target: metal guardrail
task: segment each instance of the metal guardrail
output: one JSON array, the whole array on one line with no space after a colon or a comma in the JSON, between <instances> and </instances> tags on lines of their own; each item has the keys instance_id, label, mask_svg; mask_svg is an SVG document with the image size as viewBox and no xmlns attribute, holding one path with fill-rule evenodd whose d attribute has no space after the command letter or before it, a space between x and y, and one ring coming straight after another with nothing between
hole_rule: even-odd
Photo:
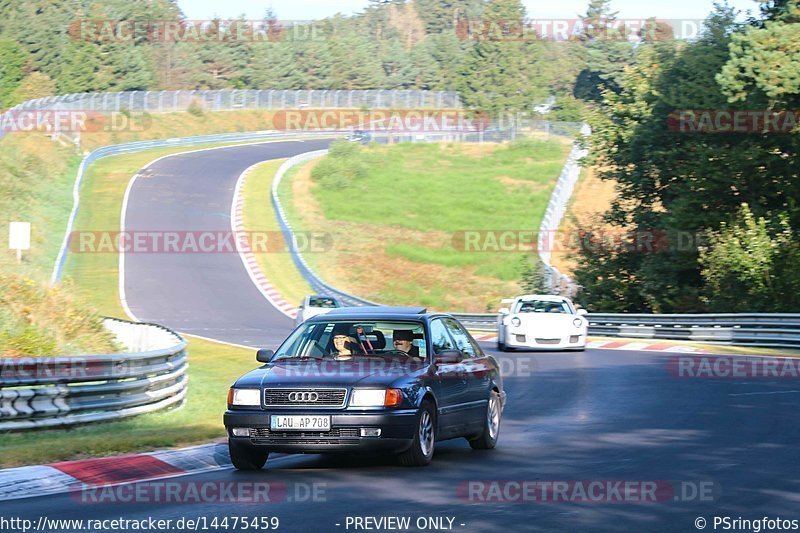
<instances>
[{"instance_id":1,"label":"metal guardrail","mask_svg":"<svg viewBox=\"0 0 800 533\"><path fill-rule=\"evenodd\" d=\"M617 337L639 339L653 339L676 340L749 346L785 348L800 348L800 314L614 314L592 313L587 315L589 322L589 334L595 336ZM473 331L496 332L497 314L453 314Z\"/></svg>"},{"instance_id":2,"label":"metal guardrail","mask_svg":"<svg viewBox=\"0 0 800 533\"><path fill-rule=\"evenodd\" d=\"M697 342L784 348L800 348L800 314L612 314L593 313L586 316L590 321L589 330L590 335L650 339L659 339L693 341Z\"/></svg>"},{"instance_id":3,"label":"metal guardrail","mask_svg":"<svg viewBox=\"0 0 800 533\"><path fill-rule=\"evenodd\" d=\"M589 153L576 141L568 157L549 200L545 213L540 224L537 242L538 255L544 267L544 283L548 293L572 296L577 292L577 285L568 277L551 264L551 250L556 239L561 222L566 212L569 201L579 178L581 169L579 161ZM582 124L581 133L584 137L590 134L591 130L587 124Z\"/></svg>"},{"instance_id":4,"label":"metal guardrail","mask_svg":"<svg viewBox=\"0 0 800 533\"><path fill-rule=\"evenodd\" d=\"M123 418L175 406L183 401L187 390L187 342L178 334L159 325L134 323L110 318L104 320L104 326L116 336L117 341L133 352L127 353L65 357L7 358L0 360L0 430L7 431L58 427Z\"/></svg>"},{"instance_id":5,"label":"metal guardrail","mask_svg":"<svg viewBox=\"0 0 800 533\"><path fill-rule=\"evenodd\" d=\"M272 183L271 196L272 203L278 216L279 223L286 242L289 243L291 257L297 269L315 292L325 294L329 294L337 297L348 306L373 306L378 304L337 289L329 285L316 275L298 250L291 225L287 218L278 193L280 184L287 171L296 165L309 161L327 154L329 150L318 150L297 155L287 160L281 165L276 173Z\"/></svg>"}]
</instances>

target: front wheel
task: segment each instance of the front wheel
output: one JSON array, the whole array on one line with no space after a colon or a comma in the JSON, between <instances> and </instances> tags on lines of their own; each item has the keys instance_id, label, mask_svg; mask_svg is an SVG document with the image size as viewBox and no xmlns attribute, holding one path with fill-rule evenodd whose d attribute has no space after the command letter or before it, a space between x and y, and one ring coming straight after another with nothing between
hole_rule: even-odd
<instances>
[{"instance_id":1,"label":"front wheel","mask_svg":"<svg viewBox=\"0 0 800 533\"><path fill-rule=\"evenodd\" d=\"M234 467L238 470L260 470L266 462L270 452L251 445L234 442L229 439L228 443L231 460Z\"/></svg>"},{"instance_id":2,"label":"front wheel","mask_svg":"<svg viewBox=\"0 0 800 533\"><path fill-rule=\"evenodd\" d=\"M494 449L498 440L500 427L501 413L500 395L495 391L491 391L487 406L486 415L484 419L484 428L483 432L479 437L469 440L470 447L477 450Z\"/></svg>"},{"instance_id":3,"label":"front wheel","mask_svg":"<svg viewBox=\"0 0 800 533\"><path fill-rule=\"evenodd\" d=\"M424 401L421 406L417 419L417 425L413 441L411 447L407 450L399 455L400 463L405 466L427 466L431 461L434 453L435 439L435 414L432 403L428 401Z\"/></svg>"},{"instance_id":4,"label":"front wheel","mask_svg":"<svg viewBox=\"0 0 800 533\"><path fill-rule=\"evenodd\" d=\"M504 343L505 336L504 332L500 331L498 332L497 343L497 350L501 352L506 352L507 348L505 342Z\"/></svg>"}]
</instances>

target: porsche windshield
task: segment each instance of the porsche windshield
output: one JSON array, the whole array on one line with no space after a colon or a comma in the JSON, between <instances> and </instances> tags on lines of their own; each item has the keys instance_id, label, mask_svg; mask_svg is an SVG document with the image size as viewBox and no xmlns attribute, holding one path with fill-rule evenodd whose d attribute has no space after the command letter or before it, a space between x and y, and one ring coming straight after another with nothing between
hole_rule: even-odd
<instances>
[{"instance_id":1,"label":"porsche windshield","mask_svg":"<svg viewBox=\"0 0 800 533\"><path fill-rule=\"evenodd\" d=\"M413 359L424 360L426 356L426 343L423 323L417 322L391 321L312 321L301 325L284 343L277 352L273 361L284 359L319 359L344 360L374 357L398 359Z\"/></svg>"},{"instance_id":2,"label":"porsche windshield","mask_svg":"<svg viewBox=\"0 0 800 533\"><path fill-rule=\"evenodd\" d=\"M519 302L515 313L558 313L567 314L571 313L568 304L564 302L541 300L528 300Z\"/></svg>"}]
</instances>

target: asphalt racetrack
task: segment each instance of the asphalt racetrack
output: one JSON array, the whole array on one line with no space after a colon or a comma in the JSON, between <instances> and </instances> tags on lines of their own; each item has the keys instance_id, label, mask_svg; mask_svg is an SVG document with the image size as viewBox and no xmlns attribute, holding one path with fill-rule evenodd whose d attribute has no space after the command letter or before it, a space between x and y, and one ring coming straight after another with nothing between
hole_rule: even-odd
<instances>
[{"instance_id":1,"label":"asphalt racetrack","mask_svg":"<svg viewBox=\"0 0 800 533\"><path fill-rule=\"evenodd\" d=\"M30 518L161 519L201 518L248 517L279 517L279 531L386 531L403 529L375 528L378 522L356 522L354 518L409 517L409 531L696 531L701 516L712 531L714 517L800 519L800 468L798 462L800 385L793 379L701 379L676 377L669 369L676 354L590 349L582 353L526 353L496 354L503 365L508 401L496 450L474 452L463 439L438 444L432 465L422 468L402 468L392 457L300 455L271 457L264 472L243 474L232 469L175 478L185 483L230 482L268 482L273 484L272 501L256 503L132 503L95 504L67 494L0 503L0 515ZM291 328L291 320L273 308L255 288L236 254L132 254L126 260L126 292L130 308L140 320L157 322L184 332L252 346L275 347ZM227 230L234 185L241 171L258 161L289 156L326 147L326 140L227 148L167 158L154 165L151 177L138 179L131 192L126 219L127 229ZM624 485L657 488L655 501L636 501L635 493L625 494ZM574 491L595 481L603 487L602 498L589 502ZM569 487L568 491L542 498L542 490L525 493L516 488L525 481L528 487ZM417 529L417 519L427 520L427 528Z\"/></svg>"}]
</instances>

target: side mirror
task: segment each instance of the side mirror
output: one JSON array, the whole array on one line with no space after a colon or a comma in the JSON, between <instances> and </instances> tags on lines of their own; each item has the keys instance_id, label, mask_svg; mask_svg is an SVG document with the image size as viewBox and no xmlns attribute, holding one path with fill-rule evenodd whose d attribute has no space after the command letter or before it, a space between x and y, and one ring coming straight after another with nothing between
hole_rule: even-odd
<instances>
[{"instance_id":1,"label":"side mirror","mask_svg":"<svg viewBox=\"0 0 800 533\"><path fill-rule=\"evenodd\" d=\"M270 349L259 349L256 355L256 359L258 362L267 363L271 362L274 355L274 351Z\"/></svg>"},{"instance_id":2,"label":"side mirror","mask_svg":"<svg viewBox=\"0 0 800 533\"><path fill-rule=\"evenodd\" d=\"M576 311L577 313L577 315L587 315L588 313L589 312L585 309L581 308Z\"/></svg>"},{"instance_id":3,"label":"side mirror","mask_svg":"<svg viewBox=\"0 0 800 533\"><path fill-rule=\"evenodd\" d=\"M510 314L510 309L505 307L499 309L499 314Z\"/></svg>"},{"instance_id":4,"label":"side mirror","mask_svg":"<svg viewBox=\"0 0 800 533\"><path fill-rule=\"evenodd\" d=\"M461 353L456 350L446 350L434 355L433 362L436 364L447 364L458 363L461 359Z\"/></svg>"}]
</instances>

